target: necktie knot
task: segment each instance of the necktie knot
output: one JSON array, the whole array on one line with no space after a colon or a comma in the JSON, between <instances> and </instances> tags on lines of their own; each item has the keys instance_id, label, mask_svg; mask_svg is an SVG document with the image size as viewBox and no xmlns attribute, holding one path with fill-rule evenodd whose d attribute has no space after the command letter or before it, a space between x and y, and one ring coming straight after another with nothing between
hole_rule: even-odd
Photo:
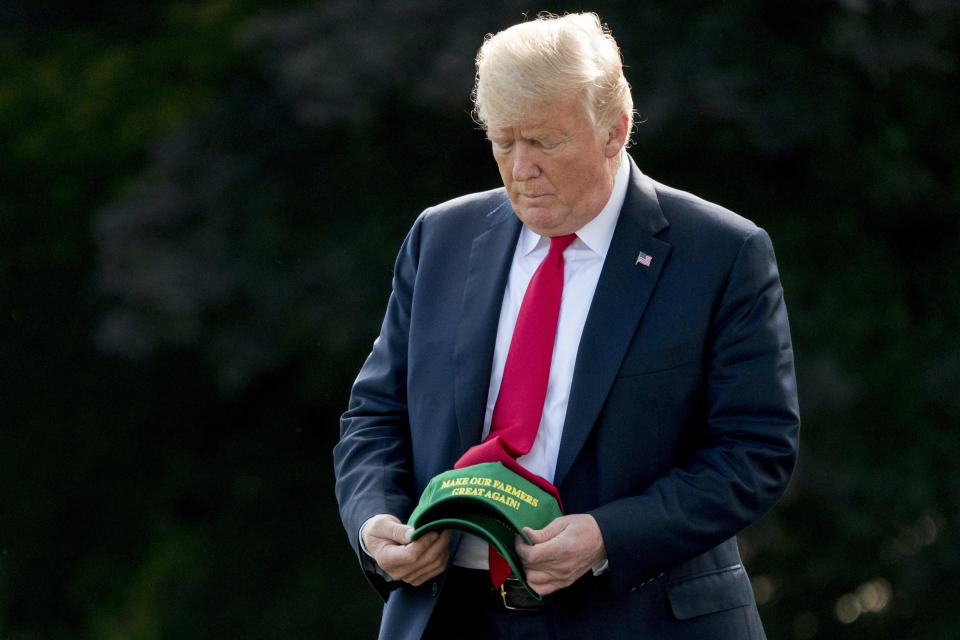
<instances>
[{"instance_id":1,"label":"necktie knot","mask_svg":"<svg viewBox=\"0 0 960 640\"><path fill-rule=\"evenodd\" d=\"M555 256L558 254L562 254L569 245L577 238L576 234L569 234L561 236L555 236L550 238L550 247L547 255Z\"/></svg>"}]
</instances>

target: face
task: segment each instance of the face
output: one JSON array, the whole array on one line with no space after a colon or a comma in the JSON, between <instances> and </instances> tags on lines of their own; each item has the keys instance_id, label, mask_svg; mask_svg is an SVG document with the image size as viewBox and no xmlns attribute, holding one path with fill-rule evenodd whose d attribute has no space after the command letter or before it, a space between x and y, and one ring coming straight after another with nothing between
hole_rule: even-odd
<instances>
[{"instance_id":1,"label":"face","mask_svg":"<svg viewBox=\"0 0 960 640\"><path fill-rule=\"evenodd\" d=\"M598 215L610 196L619 164L619 153L626 139L626 117L600 135L588 119L581 103L574 95L566 99L553 102L528 121L506 126L491 126L488 130L494 157L514 210L522 222L539 235L554 236L573 233Z\"/></svg>"}]
</instances>

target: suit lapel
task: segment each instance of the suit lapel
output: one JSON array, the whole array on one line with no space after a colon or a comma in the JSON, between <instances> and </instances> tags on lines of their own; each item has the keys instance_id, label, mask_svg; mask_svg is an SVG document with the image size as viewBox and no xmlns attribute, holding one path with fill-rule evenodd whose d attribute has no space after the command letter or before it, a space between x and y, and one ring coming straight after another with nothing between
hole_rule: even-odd
<instances>
[{"instance_id":1,"label":"suit lapel","mask_svg":"<svg viewBox=\"0 0 960 640\"><path fill-rule=\"evenodd\" d=\"M559 487L587 438L598 416L672 247L654 236L668 226L660 208L652 181L642 174L631 159L631 183L601 273L580 342L553 484ZM650 258L648 266L637 262L641 251Z\"/></svg>"},{"instance_id":2,"label":"suit lapel","mask_svg":"<svg viewBox=\"0 0 960 640\"><path fill-rule=\"evenodd\" d=\"M503 296L521 224L506 200L502 205L487 215L491 226L473 240L466 282L460 308L454 350L454 400L462 447L460 454L479 442L482 432L494 348Z\"/></svg>"}]
</instances>

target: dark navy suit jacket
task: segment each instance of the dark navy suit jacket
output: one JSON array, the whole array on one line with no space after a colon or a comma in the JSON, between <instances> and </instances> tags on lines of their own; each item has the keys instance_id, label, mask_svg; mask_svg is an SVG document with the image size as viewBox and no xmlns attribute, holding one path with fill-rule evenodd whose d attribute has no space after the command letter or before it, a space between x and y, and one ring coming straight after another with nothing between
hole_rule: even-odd
<instances>
[{"instance_id":1,"label":"dark navy suit jacket","mask_svg":"<svg viewBox=\"0 0 960 640\"><path fill-rule=\"evenodd\" d=\"M597 578L590 573L553 597L559 637L743 639L764 637L748 577L740 561L735 534L765 513L782 496L795 463L799 425L791 340L780 281L769 236L754 224L718 206L648 179L631 160L630 184L582 334L554 480L568 513L592 513L601 528L610 570ZM503 188L462 197L422 212L399 251L389 302L380 334L355 383L334 454L341 516L354 549L362 522L377 513L392 513L405 522L430 478L450 468L465 450L480 441L500 306L520 226ZM392 639L420 638L442 586L444 575L418 588L382 580L363 551L356 550L368 578L386 600L380 637ZM648 267L636 261L641 251L653 257Z\"/></svg>"}]
</instances>

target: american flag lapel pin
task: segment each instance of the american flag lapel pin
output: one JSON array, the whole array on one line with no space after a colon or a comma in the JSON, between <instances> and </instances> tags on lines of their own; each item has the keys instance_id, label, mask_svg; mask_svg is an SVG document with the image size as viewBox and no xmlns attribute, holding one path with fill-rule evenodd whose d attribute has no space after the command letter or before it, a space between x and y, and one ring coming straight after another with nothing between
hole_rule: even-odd
<instances>
[{"instance_id":1,"label":"american flag lapel pin","mask_svg":"<svg viewBox=\"0 0 960 640\"><path fill-rule=\"evenodd\" d=\"M639 264L648 267L651 265L652 260L652 256L641 251L638 256L635 264Z\"/></svg>"}]
</instances>

